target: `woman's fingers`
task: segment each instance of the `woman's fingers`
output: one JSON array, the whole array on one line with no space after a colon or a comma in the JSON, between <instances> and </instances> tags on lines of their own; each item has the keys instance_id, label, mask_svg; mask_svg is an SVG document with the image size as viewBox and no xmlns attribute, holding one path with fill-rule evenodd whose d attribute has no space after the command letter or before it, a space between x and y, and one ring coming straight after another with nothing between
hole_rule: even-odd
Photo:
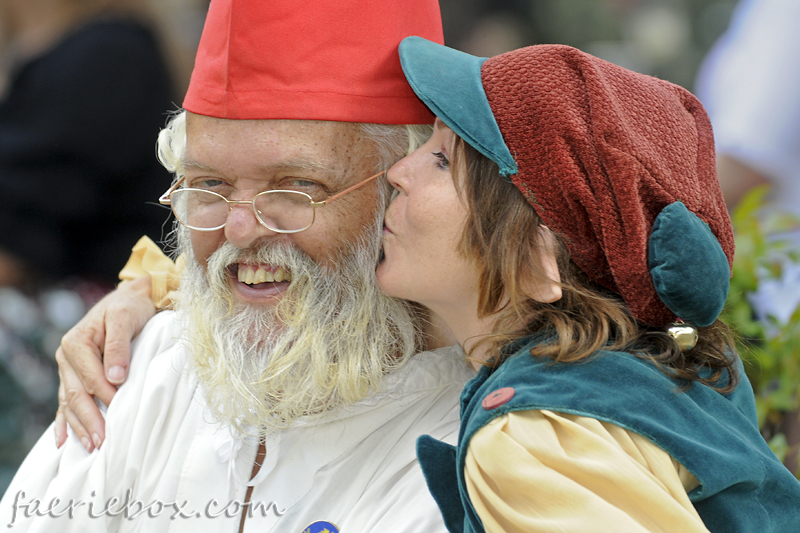
<instances>
[{"instance_id":1,"label":"woman's fingers","mask_svg":"<svg viewBox=\"0 0 800 533\"><path fill-rule=\"evenodd\" d=\"M60 383L59 388L59 411L56 417L56 441L63 443L66 439L66 429L59 421L60 417L65 419L89 453L96 447L100 446L105 438L105 421L91 393L97 390L92 386L86 387L69 362L64 358L62 350L58 349L56 357L59 364ZM104 381L102 374L102 363L95 358L95 366L94 371L108 388L116 389Z\"/></svg>"},{"instance_id":2,"label":"woman's fingers","mask_svg":"<svg viewBox=\"0 0 800 533\"><path fill-rule=\"evenodd\" d=\"M110 406L118 386L125 381L130 363L130 345L133 338L155 313L155 308L150 299L150 282L149 275L126 283L96 304L78 324L65 334L56 355L60 376L59 399L60 405L55 427L57 443L66 440L65 420L73 430L87 449L99 447L105 438L105 422L95 402L93 396Z\"/></svg>"},{"instance_id":3,"label":"woman's fingers","mask_svg":"<svg viewBox=\"0 0 800 533\"><path fill-rule=\"evenodd\" d=\"M104 329L103 362L107 381L115 385L120 385L125 381L130 364L130 347L132 339L138 334L150 318L154 316L156 309L150 298L151 285L149 276L145 276L126 283L109 296L113 296L107 303L104 315Z\"/></svg>"}]
</instances>

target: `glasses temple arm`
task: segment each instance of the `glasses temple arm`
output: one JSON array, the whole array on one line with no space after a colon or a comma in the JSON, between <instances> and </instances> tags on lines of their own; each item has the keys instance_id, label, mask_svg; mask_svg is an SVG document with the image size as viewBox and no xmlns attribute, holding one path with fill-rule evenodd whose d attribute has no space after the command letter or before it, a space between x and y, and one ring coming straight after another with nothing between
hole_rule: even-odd
<instances>
[{"instance_id":1,"label":"glasses temple arm","mask_svg":"<svg viewBox=\"0 0 800 533\"><path fill-rule=\"evenodd\" d=\"M164 193L159 197L159 203L163 205L171 205L171 201L170 196L183 182L185 178L183 176Z\"/></svg>"},{"instance_id":2,"label":"glasses temple arm","mask_svg":"<svg viewBox=\"0 0 800 533\"><path fill-rule=\"evenodd\" d=\"M358 183L350 187L319 203L321 205L326 205L331 202L343 196L381 176L385 174L388 171L385 170L373 175Z\"/></svg>"}]
</instances>

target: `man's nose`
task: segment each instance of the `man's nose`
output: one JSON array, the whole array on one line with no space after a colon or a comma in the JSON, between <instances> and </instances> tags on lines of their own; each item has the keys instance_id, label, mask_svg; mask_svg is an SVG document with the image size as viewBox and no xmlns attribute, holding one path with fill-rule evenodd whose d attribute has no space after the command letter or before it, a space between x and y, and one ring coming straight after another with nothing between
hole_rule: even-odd
<instances>
[{"instance_id":1,"label":"man's nose","mask_svg":"<svg viewBox=\"0 0 800 533\"><path fill-rule=\"evenodd\" d=\"M249 248L259 239L278 235L280 234L269 229L259 222L254 212L251 204L232 204L224 230L226 239L233 245L241 249L245 249Z\"/></svg>"}]
</instances>

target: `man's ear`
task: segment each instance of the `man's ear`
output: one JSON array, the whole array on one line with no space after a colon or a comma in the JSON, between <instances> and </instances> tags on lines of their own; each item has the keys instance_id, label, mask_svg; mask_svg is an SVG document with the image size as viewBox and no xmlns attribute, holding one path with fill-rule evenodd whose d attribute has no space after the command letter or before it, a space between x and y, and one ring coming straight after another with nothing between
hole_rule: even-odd
<instances>
[{"instance_id":1,"label":"man's ear","mask_svg":"<svg viewBox=\"0 0 800 533\"><path fill-rule=\"evenodd\" d=\"M552 303L561 299L562 294L560 273L557 260L557 239L551 230L545 226L538 226L540 247L538 253L541 264L536 266L532 271L524 274L521 282L524 293L532 299L544 303Z\"/></svg>"}]
</instances>

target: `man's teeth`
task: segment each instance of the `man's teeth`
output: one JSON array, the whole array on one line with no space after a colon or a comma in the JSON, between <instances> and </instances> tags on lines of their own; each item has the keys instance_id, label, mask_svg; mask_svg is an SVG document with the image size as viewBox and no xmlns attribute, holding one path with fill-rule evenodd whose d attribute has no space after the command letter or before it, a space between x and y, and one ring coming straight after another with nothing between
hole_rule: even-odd
<instances>
[{"instance_id":1,"label":"man's teeth","mask_svg":"<svg viewBox=\"0 0 800 533\"><path fill-rule=\"evenodd\" d=\"M269 271L259 267L255 267L248 265L240 265L238 272L238 281L251 285L269 282L276 282L291 281L291 273L286 271L281 266L274 272Z\"/></svg>"}]
</instances>

